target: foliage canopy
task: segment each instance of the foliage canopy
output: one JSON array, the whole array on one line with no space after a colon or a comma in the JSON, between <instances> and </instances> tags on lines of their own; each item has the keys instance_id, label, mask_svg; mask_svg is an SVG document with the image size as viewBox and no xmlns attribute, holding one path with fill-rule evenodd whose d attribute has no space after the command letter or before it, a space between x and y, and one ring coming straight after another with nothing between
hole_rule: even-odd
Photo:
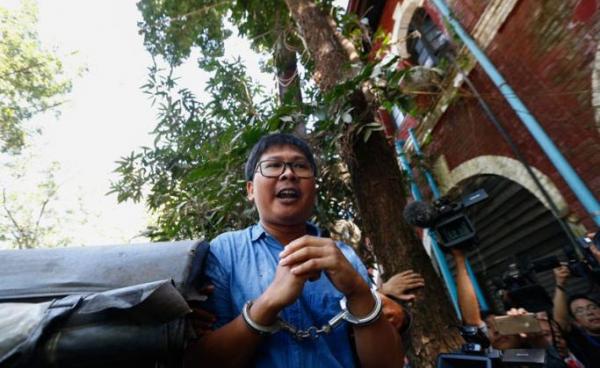
<instances>
[{"instance_id":1,"label":"foliage canopy","mask_svg":"<svg viewBox=\"0 0 600 368\"><path fill-rule=\"evenodd\" d=\"M36 155L31 147L26 146L19 155L4 156L1 163L0 168L3 174L0 178L0 247L9 247L17 249L64 246L71 244L73 231L77 226L86 224L88 217L88 212L84 210L79 197L78 203L65 206L61 203L64 192L56 178L56 174L60 169L59 163L54 161L42 169L36 169L32 164L36 159Z\"/></svg>"},{"instance_id":2,"label":"foliage canopy","mask_svg":"<svg viewBox=\"0 0 600 368\"><path fill-rule=\"evenodd\" d=\"M26 133L23 123L37 114L54 108L62 103L62 98L71 88L71 81L65 76L62 63L55 53L44 49L39 40L35 29L37 21L37 9L34 3L24 0L19 11L11 11L0 6L0 151L17 153L24 145Z\"/></svg>"},{"instance_id":3,"label":"foliage canopy","mask_svg":"<svg viewBox=\"0 0 600 368\"><path fill-rule=\"evenodd\" d=\"M139 5L144 18L140 28L150 52L176 66L197 46L200 51L199 66L214 73L208 88L213 89L209 101L199 102L186 89L178 89L172 79L159 76L157 69L151 69L149 84L145 87L161 106L161 112L154 145L123 159L117 169L122 179L112 185L120 200L144 198L157 215L156 225L149 233L154 238L211 237L217 233L242 226L252 221L252 211L244 200L242 166L249 149L260 136L269 131L286 131L303 125L321 163L316 220L321 226L329 228L339 218L352 218L361 227L372 242L377 256L389 274L408 268L415 269L428 279L427 292L439 291L442 287L426 253L408 225L399 220L405 200L402 184L403 180L390 142L383 133L378 114L380 107L390 110L397 106L406 112L414 110L410 91L411 68L399 68L395 58L381 60L379 53L370 50L370 37L356 17L336 11L328 2L304 0L254 1L142 0ZM205 35L228 23L235 24L257 50L268 50L272 60L266 64L276 69L280 84L297 77L302 80L302 98L281 98L282 103L252 87L251 79L245 76L244 68L224 59L218 45L227 35L206 42ZM423 338L416 341L411 359L417 366L433 366L438 351L456 348L460 337L447 329L454 320L450 303L417 303L414 332ZM287 61L300 60L306 72L290 72L290 63L273 62L287 51L300 54ZM384 34L373 38L384 52L390 41ZM203 13L202 19L194 22L189 15ZM364 218L358 218L358 205ZM294 18L283 7L288 6ZM208 28L197 28L206 22Z\"/></svg>"},{"instance_id":4,"label":"foliage canopy","mask_svg":"<svg viewBox=\"0 0 600 368\"><path fill-rule=\"evenodd\" d=\"M353 219L359 222L347 168L340 158L342 133L355 122L349 97L367 82L375 99L373 105L391 107L399 105L409 109L411 101L397 88L408 71L396 69L397 59L368 61L368 45L364 45L364 28L355 16L345 15L326 1L319 4L336 17L342 31L355 42L363 55L354 77L323 95L310 80L311 61L306 57L300 58L307 72L298 73L304 87L301 104L289 98L278 104L276 97L265 92L249 77L241 60L228 60L223 57L224 40L232 33L221 30L224 24L234 24L242 35L248 37L255 51L269 51L267 65L275 66L273 61L281 44L276 41L285 38L284 46L303 54L303 43L296 32L284 1L174 1L143 0L137 3L145 21L139 23L148 50L154 57L166 60L172 67L164 69L150 66L148 81L142 88L160 108L154 144L121 159L116 170L120 178L112 184L111 192L117 194L119 201L144 201L155 216L155 223L145 234L156 240L207 237L256 222L256 214L245 198L243 166L250 149L263 134L275 131L292 131L300 124L309 126L305 137L311 142L320 165L318 200L314 220L329 229L338 219ZM196 46L200 51L199 66L213 75L207 84L208 101L201 101L189 90L178 86L173 74L174 68L191 55ZM380 122L373 121L353 128L366 142L373 131L382 130ZM382 36L381 43L385 49L387 40Z\"/></svg>"}]
</instances>

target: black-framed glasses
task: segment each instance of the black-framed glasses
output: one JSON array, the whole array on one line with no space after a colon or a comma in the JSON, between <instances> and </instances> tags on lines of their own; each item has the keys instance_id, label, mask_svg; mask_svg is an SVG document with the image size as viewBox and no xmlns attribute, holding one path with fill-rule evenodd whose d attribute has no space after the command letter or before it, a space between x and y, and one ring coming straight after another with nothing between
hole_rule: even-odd
<instances>
[{"instance_id":1,"label":"black-framed glasses","mask_svg":"<svg viewBox=\"0 0 600 368\"><path fill-rule=\"evenodd\" d=\"M573 312L573 314L577 316L581 316L589 312L598 310L600 308L595 304L591 303L584 307L577 307Z\"/></svg>"},{"instance_id":2,"label":"black-framed glasses","mask_svg":"<svg viewBox=\"0 0 600 368\"><path fill-rule=\"evenodd\" d=\"M287 166L289 166L293 173L300 178L312 178L315 176L314 169L308 161L304 160L299 160L288 162L282 160L270 159L268 160L260 161L257 165L257 170L260 171L261 175L268 178L276 178L283 174Z\"/></svg>"}]
</instances>

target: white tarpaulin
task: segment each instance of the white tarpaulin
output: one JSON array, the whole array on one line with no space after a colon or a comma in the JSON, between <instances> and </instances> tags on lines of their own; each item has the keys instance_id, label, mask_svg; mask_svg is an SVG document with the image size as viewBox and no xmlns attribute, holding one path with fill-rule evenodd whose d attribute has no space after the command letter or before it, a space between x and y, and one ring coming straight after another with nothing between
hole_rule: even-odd
<instances>
[{"instance_id":1,"label":"white tarpaulin","mask_svg":"<svg viewBox=\"0 0 600 368\"><path fill-rule=\"evenodd\" d=\"M4 355L17 346L25 342L29 336L33 333L34 329L41 323L50 304L49 302L35 304L33 303L10 303L0 304L0 357Z\"/></svg>"}]
</instances>

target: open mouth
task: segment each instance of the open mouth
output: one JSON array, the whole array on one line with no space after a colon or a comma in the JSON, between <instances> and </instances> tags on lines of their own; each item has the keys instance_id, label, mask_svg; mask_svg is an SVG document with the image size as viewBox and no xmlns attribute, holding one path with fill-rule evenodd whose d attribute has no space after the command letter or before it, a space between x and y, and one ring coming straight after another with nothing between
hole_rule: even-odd
<instances>
[{"instance_id":1,"label":"open mouth","mask_svg":"<svg viewBox=\"0 0 600 368\"><path fill-rule=\"evenodd\" d=\"M284 199L288 200L292 199L296 199L300 197L300 193L297 189L291 188L285 188L280 190L276 193L276 197L280 199Z\"/></svg>"}]
</instances>

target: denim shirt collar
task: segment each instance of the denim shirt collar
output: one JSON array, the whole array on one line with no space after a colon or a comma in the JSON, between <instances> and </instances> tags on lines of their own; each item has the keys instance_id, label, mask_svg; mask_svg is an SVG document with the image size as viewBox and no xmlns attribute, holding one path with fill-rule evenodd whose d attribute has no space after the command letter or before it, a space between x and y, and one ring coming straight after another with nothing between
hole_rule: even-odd
<instances>
[{"instance_id":1,"label":"denim shirt collar","mask_svg":"<svg viewBox=\"0 0 600 368\"><path fill-rule=\"evenodd\" d=\"M268 234L260 222L252 226L250 230L251 234L251 238L252 242L254 242L259 239ZM307 234L312 236L321 237L321 230L314 224L310 222L306 222L307 230Z\"/></svg>"}]
</instances>

